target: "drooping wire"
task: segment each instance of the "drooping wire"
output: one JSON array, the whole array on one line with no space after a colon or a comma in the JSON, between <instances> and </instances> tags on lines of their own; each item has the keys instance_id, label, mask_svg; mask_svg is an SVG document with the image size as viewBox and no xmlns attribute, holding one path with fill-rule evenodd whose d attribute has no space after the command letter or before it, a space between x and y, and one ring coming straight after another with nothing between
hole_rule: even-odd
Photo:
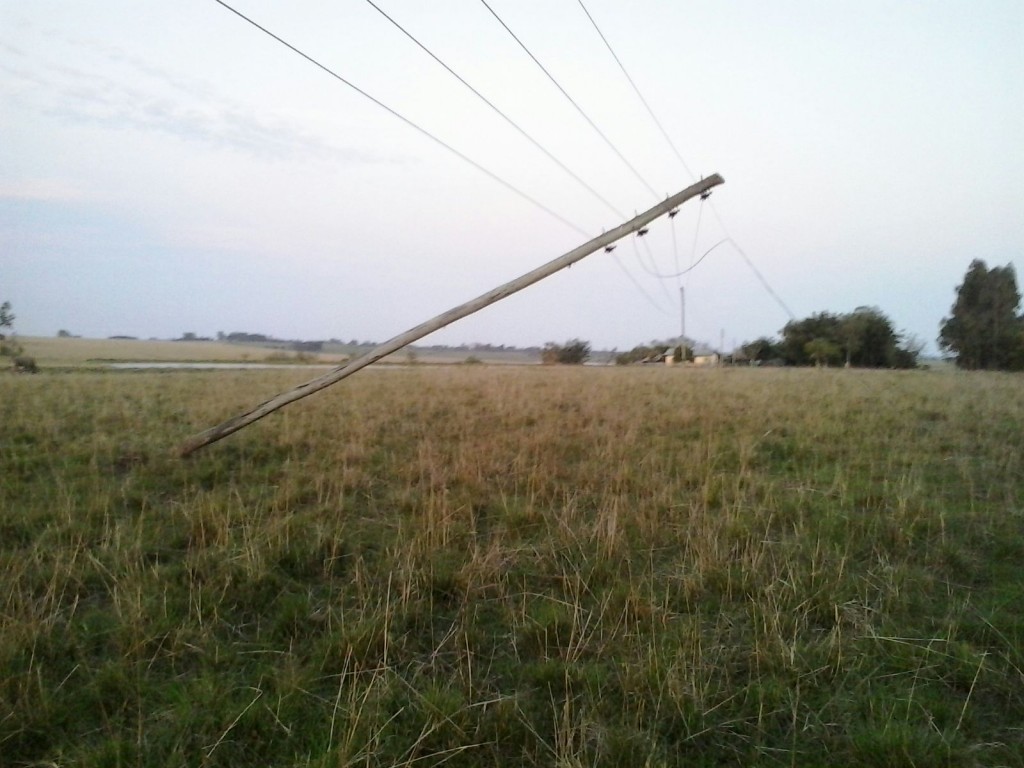
<instances>
[{"instance_id":1,"label":"drooping wire","mask_svg":"<svg viewBox=\"0 0 1024 768\"><path fill-rule=\"evenodd\" d=\"M627 167L640 182L656 199L660 197L654 189L635 168L596 124L522 41L509 27L485 0L479 0L524 51L534 62L613 152Z\"/></svg>"},{"instance_id":2,"label":"drooping wire","mask_svg":"<svg viewBox=\"0 0 1024 768\"><path fill-rule=\"evenodd\" d=\"M365 1L441 66L489 107L561 169L621 219L625 219L626 215L620 211L577 174L568 167L503 111L487 98L391 16L383 10L372 0Z\"/></svg>"},{"instance_id":3,"label":"drooping wire","mask_svg":"<svg viewBox=\"0 0 1024 768\"><path fill-rule=\"evenodd\" d=\"M653 307L666 316L671 316L671 313L668 311L653 298L636 279L633 275L622 262L616 254L612 253L612 257L616 264L634 286L645 298Z\"/></svg>"},{"instance_id":4,"label":"drooping wire","mask_svg":"<svg viewBox=\"0 0 1024 768\"><path fill-rule=\"evenodd\" d=\"M673 259L674 264L677 271L680 271L679 255L675 222L675 216L673 212L669 214L670 219L671 237L672 241ZM679 285L677 280L677 289Z\"/></svg>"},{"instance_id":5,"label":"drooping wire","mask_svg":"<svg viewBox=\"0 0 1024 768\"><path fill-rule=\"evenodd\" d=\"M709 205L727 239L741 256L751 270L760 282L766 291L792 320L796 319L794 314L785 303L772 288L767 281L740 246L730 235L721 216L713 204Z\"/></svg>"},{"instance_id":6,"label":"drooping wire","mask_svg":"<svg viewBox=\"0 0 1024 768\"><path fill-rule=\"evenodd\" d=\"M674 273L667 273L649 272L653 276L664 279L668 279L677 278L687 274L692 271L713 251L723 244L733 242L730 238L724 238L712 246L686 268Z\"/></svg>"},{"instance_id":7,"label":"drooping wire","mask_svg":"<svg viewBox=\"0 0 1024 768\"><path fill-rule=\"evenodd\" d=\"M624 75L666 141L692 180L697 180L695 176L657 117L647 101L617 55L595 20L586 7L582 0L578 0L580 6L601 38Z\"/></svg>"},{"instance_id":8,"label":"drooping wire","mask_svg":"<svg viewBox=\"0 0 1024 768\"><path fill-rule=\"evenodd\" d=\"M655 277L662 277L657 271L656 262L650 248L647 245L646 239L644 239L644 243L651 265L649 269L641 257L637 244L637 237L632 237L631 241L635 257L643 269L649 274ZM659 280L658 283L667 300L671 304L673 300L668 291L663 280Z\"/></svg>"},{"instance_id":9,"label":"drooping wire","mask_svg":"<svg viewBox=\"0 0 1024 768\"><path fill-rule=\"evenodd\" d=\"M583 236L589 238L591 234L474 160L351 82L345 78L231 6L223 0L213 0L262 32L358 93L421 134L472 166L513 193L537 207Z\"/></svg>"},{"instance_id":10,"label":"drooping wire","mask_svg":"<svg viewBox=\"0 0 1024 768\"><path fill-rule=\"evenodd\" d=\"M486 0L480 0L483 5L561 93L613 152L652 195L657 198L658 196L654 189L582 108L576 101L515 33L494 10ZM644 247L653 264L654 258L648 243L644 241ZM634 240L633 245L638 261L644 269L648 271L636 249L636 244ZM639 289L639 284L630 274L630 278ZM616 259L622 269L627 269Z\"/></svg>"},{"instance_id":11,"label":"drooping wire","mask_svg":"<svg viewBox=\"0 0 1024 768\"><path fill-rule=\"evenodd\" d=\"M431 50L406 29L401 26L396 20L372 0L366 0L369 4L399 31L411 40L440 65L444 70L455 78L521 134L525 138L535 146L560 168L586 188L597 199L619 218L626 219L626 214L616 208L599 194L595 189L566 166L547 150L541 143L531 136L504 112L475 88ZM616 265L625 272L627 277L634 286L653 307L661 312L668 313L664 307L656 302L653 298L640 284L622 261L617 255L612 254ZM551 77L537 59L523 45L522 47L537 63L546 74ZM650 251L650 247L645 240L643 244L653 265L654 258ZM499 17L495 14L499 21L518 43L518 39ZM575 106L575 103L555 80L555 84ZM633 243L634 252L636 252L636 241L634 238ZM637 252L637 259L642 263L639 253ZM595 124L590 124L600 133ZM578 104L576 109L581 110ZM591 120L585 115L586 120Z\"/></svg>"},{"instance_id":12,"label":"drooping wire","mask_svg":"<svg viewBox=\"0 0 1024 768\"><path fill-rule=\"evenodd\" d=\"M482 165L453 147L446 142L357 86L353 83L222 0L213 0L220 5L257 29L300 56L335 79L344 84L421 134L469 164L507 189L545 212L584 237L590 237L590 233L557 213L550 208L516 187ZM617 257L613 255L615 262L637 289L654 308L661 312L666 312L636 280ZM622 218L626 218L622 213L616 212Z\"/></svg>"},{"instance_id":13,"label":"drooping wire","mask_svg":"<svg viewBox=\"0 0 1024 768\"><path fill-rule=\"evenodd\" d=\"M580 6L645 109L671 149L691 179L696 178L683 157L628 71L582 0L578 0ZM681 277L690 270L680 270L674 217L671 225L674 260L676 268L675 276L678 289L682 286ZM691 255L691 270L696 246L696 232L694 246ZM647 270L650 274L661 277L657 271ZM654 259L648 246L648 252L653 265ZM698 215L698 232L699 230L699 213Z\"/></svg>"},{"instance_id":14,"label":"drooping wire","mask_svg":"<svg viewBox=\"0 0 1024 768\"><path fill-rule=\"evenodd\" d=\"M694 175L657 117L597 24L593 17L587 9L582 0L578 2L636 94L647 110L650 116L683 167L692 178ZM727 241L733 245L769 295L775 300L791 319L795 319L794 315L774 290L735 240L730 236L722 218L712 203L711 208L722 229Z\"/></svg>"},{"instance_id":15,"label":"drooping wire","mask_svg":"<svg viewBox=\"0 0 1024 768\"><path fill-rule=\"evenodd\" d=\"M691 246L690 259L691 268L692 267L696 253L697 245L700 232L700 226L702 219L703 208L705 200L701 199L700 203Z\"/></svg>"},{"instance_id":16,"label":"drooping wire","mask_svg":"<svg viewBox=\"0 0 1024 768\"><path fill-rule=\"evenodd\" d=\"M663 273L658 271L655 258L645 238L644 243L650 263L650 267L642 259L634 241L634 251L638 262L643 270L653 277L661 279L677 279L677 289L681 284L681 276L687 274L696 266L694 262L699 234L704 200L702 197L698 211L690 257L690 266L686 269L681 268L679 262L679 256L675 226L675 216L671 213L669 217L671 229L673 259L676 271L672 273Z\"/></svg>"}]
</instances>

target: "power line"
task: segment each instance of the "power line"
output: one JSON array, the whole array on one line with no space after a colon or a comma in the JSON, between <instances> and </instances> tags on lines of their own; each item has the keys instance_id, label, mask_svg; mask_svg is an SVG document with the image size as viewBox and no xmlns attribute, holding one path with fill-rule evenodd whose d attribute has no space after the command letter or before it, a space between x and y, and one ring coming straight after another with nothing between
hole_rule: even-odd
<instances>
[{"instance_id":1,"label":"power line","mask_svg":"<svg viewBox=\"0 0 1024 768\"><path fill-rule=\"evenodd\" d=\"M536 140L508 115L488 99L392 17L378 6L373 0L366 0L366 2L441 66L517 131L565 172L620 218L625 219L626 215L620 211L584 180L563 163L547 149Z\"/></svg>"},{"instance_id":2,"label":"power line","mask_svg":"<svg viewBox=\"0 0 1024 768\"><path fill-rule=\"evenodd\" d=\"M424 136L439 145L518 196L532 204L585 237L591 236L587 231L562 216L430 132L362 89L347 79L222 0L213 0L223 7L340 82L347 86ZM644 289L629 272L616 256L615 261L633 284L648 301L659 311L665 311ZM610 146L656 197L653 190L609 142ZM506 29L515 37L501 19L494 14ZM530 54L531 58L543 69L542 65ZM588 122L600 133L599 129L587 118ZM572 100L565 91L558 86L570 101ZM612 207L618 216L625 217Z\"/></svg>"},{"instance_id":3,"label":"power line","mask_svg":"<svg viewBox=\"0 0 1024 768\"><path fill-rule=\"evenodd\" d=\"M697 219L695 224L693 240L691 246L690 261L691 269L693 265L700 231L700 227L702 220L702 216L704 204L703 198L698 209Z\"/></svg>"},{"instance_id":4,"label":"power line","mask_svg":"<svg viewBox=\"0 0 1024 768\"><path fill-rule=\"evenodd\" d=\"M722 239L702 254L696 261L692 262L690 266L685 269L670 274L648 271L652 276L664 279L668 279L677 278L687 274L692 271L713 251L725 243L732 242L731 238L726 238Z\"/></svg>"},{"instance_id":5,"label":"power line","mask_svg":"<svg viewBox=\"0 0 1024 768\"><path fill-rule=\"evenodd\" d=\"M650 295L636 279L619 258L616 254L612 253L613 259L617 265L635 287L653 307L663 314L670 316L671 314Z\"/></svg>"},{"instance_id":6,"label":"power line","mask_svg":"<svg viewBox=\"0 0 1024 768\"><path fill-rule=\"evenodd\" d=\"M517 195L579 233L585 237L590 237L590 233L562 216L466 155L354 84L345 78L231 6L223 0L214 1L262 32L369 100L421 134L447 150Z\"/></svg>"},{"instance_id":7,"label":"power line","mask_svg":"<svg viewBox=\"0 0 1024 768\"><path fill-rule=\"evenodd\" d=\"M534 62L563 95L602 139L606 144L619 158L648 191L656 198L661 197L619 150L553 76L485 0L480 0L485 7Z\"/></svg>"},{"instance_id":8,"label":"power line","mask_svg":"<svg viewBox=\"0 0 1024 768\"><path fill-rule=\"evenodd\" d=\"M710 204L711 209L719 223L720 226L727 239L733 246L741 256L767 292L793 321L797 318L785 303L772 288L767 281L740 246L730 235L720 215L717 211L713 204Z\"/></svg>"},{"instance_id":9,"label":"power line","mask_svg":"<svg viewBox=\"0 0 1024 768\"><path fill-rule=\"evenodd\" d=\"M481 93L410 32L372 0L365 0L368 4L461 83L538 149L620 218L625 218L625 214L620 211L537 141L502 110ZM485 2L484 4L505 28L583 115L627 165L629 164L569 95L554 79L533 55ZM619 267L624 270L635 286L656 309L664 311L632 276L617 257L615 259ZM644 240L644 245L653 266L654 258L648 244ZM647 184L649 190L654 194L653 189ZM636 244L634 239L633 246L636 252ZM635 169L629 166L636 173Z\"/></svg>"},{"instance_id":10,"label":"power line","mask_svg":"<svg viewBox=\"0 0 1024 768\"><path fill-rule=\"evenodd\" d=\"M728 241L736 251L743 259L760 282L762 286L788 316L794 321L797 317L790 308L785 305L785 303L768 283L764 276L751 259L742 248L740 248L738 243L729 237ZM723 220L719 217L719 224ZM717 211L714 215L718 216ZM723 225L722 230L726 229ZM712 211L716 210L712 207Z\"/></svg>"},{"instance_id":11,"label":"power line","mask_svg":"<svg viewBox=\"0 0 1024 768\"><path fill-rule=\"evenodd\" d=\"M580 6L603 41L625 77L640 100L644 105L653 121L685 170L694 179L694 175L657 117L592 16L587 9L582 0L577 0ZM770 285L736 241L730 236L722 218L712 203L711 208L722 229L727 238L714 246L711 251L723 242L729 241L740 255L768 293L779 305L791 319L795 319L794 315ZM693 263L690 268L680 273L684 274L697 265ZM708 255L707 251L698 262ZM694 248L696 243L696 233L695 235Z\"/></svg>"},{"instance_id":12,"label":"power line","mask_svg":"<svg viewBox=\"0 0 1024 768\"><path fill-rule=\"evenodd\" d=\"M645 98L619 58L582 0L578 0L580 6L635 93L664 138L692 180L695 176ZM691 253L691 267L686 270L680 270L678 260L678 252L674 222L672 221L672 237L673 249L676 271L675 275L663 275L655 269L648 270L637 253L638 260L643 268L650 274L656 277L675 277L678 287L681 287L681 276L690 271L695 266ZM653 267L655 267L654 258L648 246L646 247ZM667 296L667 290L661 282L662 287ZM695 233L694 252L696 244L696 235Z\"/></svg>"},{"instance_id":13,"label":"power line","mask_svg":"<svg viewBox=\"0 0 1024 768\"><path fill-rule=\"evenodd\" d=\"M651 265L650 270L644 263L636 243L637 237L631 239L634 254L638 262L644 270L649 274L656 277L661 277L657 271L655 258L645 238L644 243ZM669 293L664 280L659 280L658 284L670 304L673 300Z\"/></svg>"},{"instance_id":14,"label":"power line","mask_svg":"<svg viewBox=\"0 0 1024 768\"><path fill-rule=\"evenodd\" d=\"M577 1L616 62L655 124L692 180L696 180L696 176L690 169L668 134L617 55L609 42L584 4L582 0Z\"/></svg>"}]
</instances>

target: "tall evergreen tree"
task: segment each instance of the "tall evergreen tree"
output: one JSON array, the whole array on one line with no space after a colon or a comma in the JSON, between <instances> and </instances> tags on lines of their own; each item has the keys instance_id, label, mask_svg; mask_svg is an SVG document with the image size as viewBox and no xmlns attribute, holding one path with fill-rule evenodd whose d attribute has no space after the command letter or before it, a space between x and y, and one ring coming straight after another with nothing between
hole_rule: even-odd
<instances>
[{"instance_id":1,"label":"tall evergreen tree","mask_svg":"<svg viewBox=\"0 0 1024 768\"><path fill-rule=\"evenodd\" d=\"M955 354L958 367L969 369L1006 370L1024 366L1024 320L1016 314L1021 299L1013 266L988 268L983 260L974 260L970 265L962 283L957 290L957 298L951 310L951 316L944 319L940 330L939 343L941 347Z\"/></svg>"}]
</instances>

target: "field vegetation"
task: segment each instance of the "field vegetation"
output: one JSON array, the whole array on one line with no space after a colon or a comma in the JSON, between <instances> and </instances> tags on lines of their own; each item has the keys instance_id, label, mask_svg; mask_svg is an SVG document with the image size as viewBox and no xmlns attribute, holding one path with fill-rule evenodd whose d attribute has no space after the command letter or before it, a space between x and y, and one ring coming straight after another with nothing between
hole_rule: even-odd
<instances>
[{"instance_id":1,"label":"field vegetation","mask_svg":"<svg viewBox=\"0 0 1024 768\"><path fill-rule=\"evenodd\" d=\"M321 353L290 349L280 343L239 343L195 340L179 341L148 339L94 339L74 337L19 337L20 347L43 367L82 368L105 367L107 363L139 362L190 362L308 364L340 364L351 358L364 354L376 345L370 343L358 345L325 343ZM382 362L386 364L420 362L430 364L448 364L465 362L471 354L468 348L442 347L415 347L391 356ZM525 350L485 348L471 351L473 357L487 363L526 364L540 362L540 350Z\"/></svg>"},{"instance_id":2,"label":"field vegetation","mask_svg":"<svg viewBox=\"0 0 1024 768\"><path fill-rule=\"evenodd\" d=\"M1007 374L814 370L450 366L371 370L272 416L184 461L173 456L179 441L302 380L302 371L0 374L0 764L15 766L705 766L1024 766L1024 380Z\"/></svg>"},{"instance_id":3,"label":"field vegetation","mask_svg":"<svg viewBox=\"0 0 1024 768\"><path fill-rule=\"evenodd\" d=\"M27 354L32 355L43 367L64 366L80 367L109 362L144 361L159 362L262 362L276 352L279 358L296 359L296 353L288 354L281 350L266 349L256 346L213 341L183 341L124 339L91 339L59 337L22 337L20 340Z\"/></svg>"}]
</instances>

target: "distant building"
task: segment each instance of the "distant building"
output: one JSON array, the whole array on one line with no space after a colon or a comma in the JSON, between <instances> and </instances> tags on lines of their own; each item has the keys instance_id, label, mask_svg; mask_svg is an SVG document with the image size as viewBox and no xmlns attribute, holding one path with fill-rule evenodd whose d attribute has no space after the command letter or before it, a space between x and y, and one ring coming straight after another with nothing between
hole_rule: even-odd
<instances>
[{"instance_id":1,"label":"distant building","mask_svg":"<svg viewBox=\"0 0 1024 768\"><path fill-rule=\"evenodd\" d=\"M707 367L711 367L721 365L721 354L707 347L696 347L693 352L694 357L693 362L694 366Z\"/></svg>"}]
</instances>

